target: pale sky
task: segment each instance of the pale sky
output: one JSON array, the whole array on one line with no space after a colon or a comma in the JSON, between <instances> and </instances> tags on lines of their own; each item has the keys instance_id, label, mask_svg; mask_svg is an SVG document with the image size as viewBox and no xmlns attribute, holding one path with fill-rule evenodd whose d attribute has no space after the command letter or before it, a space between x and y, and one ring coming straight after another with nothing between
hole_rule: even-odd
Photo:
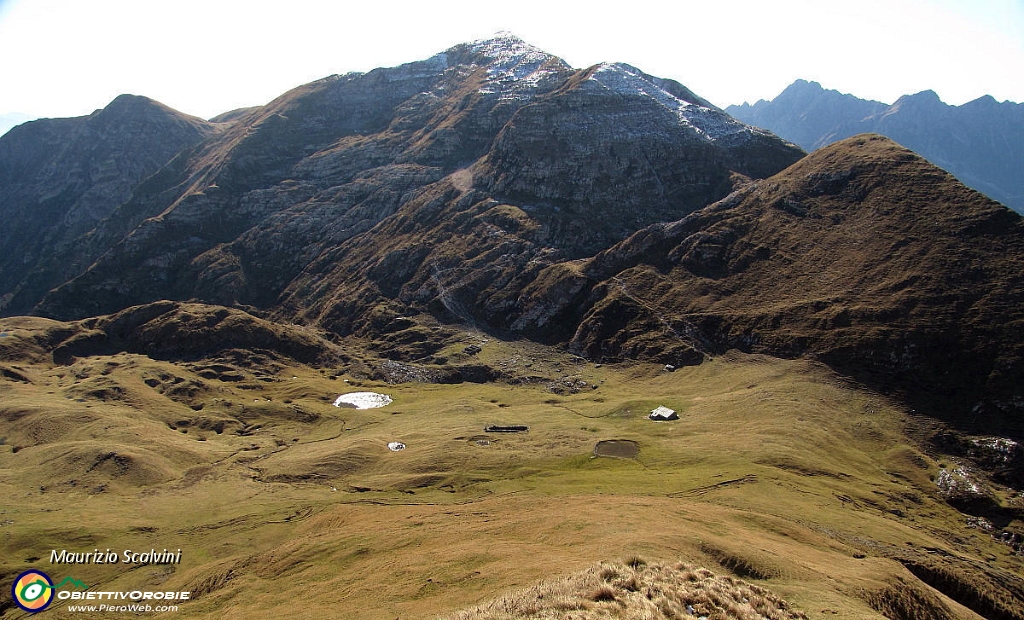
<instances>
[{"instance_id":1,"label":"pale sky","mask_svg":"<svg viewBox=\"0 0 1024 620\"><path fill-rule=\"evenodd\" d=\"M718 106L772 98L797 78L814 80L829 88L889 103L902 95L932 88L945 102L958 105L989 93L998 100L1024 101L1024 0L706 0L702 2L634 0L609 6L599 2L569 3L552 0L412 2L291 0L275 3L250 0L0 0L0 114L15 112L52 117L84 115L104 106L121 92L148 96L184 112L207 118L231 109L263 104L291 88L331 74L361 71L423 59L454 45L508 31L579 68L606 61L628 62L653 75L675 79Z\"/></svg>"}]
</instances>

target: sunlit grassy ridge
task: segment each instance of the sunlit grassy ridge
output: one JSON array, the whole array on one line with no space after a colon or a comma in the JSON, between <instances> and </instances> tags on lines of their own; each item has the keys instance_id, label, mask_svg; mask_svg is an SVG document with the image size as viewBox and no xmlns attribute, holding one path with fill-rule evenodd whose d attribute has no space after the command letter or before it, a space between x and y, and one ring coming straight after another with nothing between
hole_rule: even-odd
<instances>
[{"instance_id":1,"label":"sunlit grassy ridge","mask_svg":"<svg viewBox=\"0 0 1024 620\"><path fill-rule=\"evenodd\" d=\"M3 363L25 380L0 381L0 491L8 499L0 511L0 572L9 580L27 567L70 574L93 587L182 589L195 594L178 612L183 617L252 617L433 618L617 557L676 558L763 586L812 618L826 608L840 618L909 617L927 607L940 617L977 618L903 566L925 566L980 594L1010 617L1022 617L1020 601L998 603L1020 579L1021 561L940 500L934 486L938 463L907 437L908 417L885 398L857 389L815 363L736 354L669 374L657 365L597 365L541 347L467 335L467 342L483 342L479 360L523 374L585 381L579 393L554 394L545 382L442 385L376 383L338 368L318 369L256 355L184 364L128 354L83 358L61 367L30 355ZM182 548L182 565L132 567L123 565L51 566L50 550L145 549ZM370 390L388 393L395 401L381 410L338 409L331 404L340 392ZM635 460L594 456L597 441L627 439L640 446ZM678 410L682 419L655 424L645 416L658 403ZM489 424L526 425L526 433L484 433ZM924 592L906 604L895 592ZM398 453L387 449L391 440L408 446ZM56 606L50 616L72 615Z\"/></svg>"}]
</instances>

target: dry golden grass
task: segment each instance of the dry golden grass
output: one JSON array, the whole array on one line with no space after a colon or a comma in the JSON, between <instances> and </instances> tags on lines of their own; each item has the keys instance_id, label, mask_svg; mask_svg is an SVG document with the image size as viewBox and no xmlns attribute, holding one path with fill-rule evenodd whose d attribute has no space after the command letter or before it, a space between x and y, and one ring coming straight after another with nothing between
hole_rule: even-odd
<instances>
[{"instance_id":1,"label":"dry golden grass","mask_svg":"<svg viewBox=\"0 0 1024 620\"><path fill-rule=\"evenodd\" d=\"M4 364L24 379L0 378L0 575L7 580L28 567L68 574L102 589L161 587L196 592L177 617L231 620L257 616L427 620L558 575L575 575L610 557L680 558L731 575L770 590L813 618L823 609L836 610L839 618L881 618L901 602L886 592L903 580L931 593L958 618L978 618L911 574L903 564L942 554L950 575L1005 575L979 582L978 593L1021 579L1020 561L940 500L931 481L939 466L904 433L910 421L887 400L849 385L814 363L735 354L670 374L653 365L596 366L536 345L490 339L477 359L524 375L577 376L598 388L565 395L551 394L544 384L385 385L333 368L312 368L281 360L253 365L229 358L180 365L131 354L85 357L58 367L32 347L20 358L9 348ZM181 566L133 568L125 565L51 566L49 551L107 549L182 548ZM631 585L675 566L626 561L620 579L583 586L581 605L612 612L633 594ZM336 409L330 403L342 391L388 392L395 403L381 410ZM609 438L636 442L640 451L634 459L594 458L595 443ZM59 324L0 322L26 343ZM681 420L656 425L644 416L657 403L680 411ZM502 435L482 432L487 424L526 424L530 432ZM64 608L53 607L49 617L75 617ZM407 449L390 453L388 441L403 441ZM1012 617L1022 606L1003 606Z\"/></svg>"},{"instance_id":2,"label":"dry golden grass","mask_svg":"<svg viewBox=\"0 0 1024 620\"><path fill-rule=\"evenodd\" d=\"M634 560L621 563L603 562L582 572L536 585L498 598L490 602L446 616L444 620L522 620L533 619L596 620L604 618L617 618L623 620L673 620L685 618L704 618L708 620L791 620L808 618L803 612L794 610L783 600L767 589L727 576L717 576L709 570L682 563L669 564L638 561Z\"/></svg>"}]
</instances>

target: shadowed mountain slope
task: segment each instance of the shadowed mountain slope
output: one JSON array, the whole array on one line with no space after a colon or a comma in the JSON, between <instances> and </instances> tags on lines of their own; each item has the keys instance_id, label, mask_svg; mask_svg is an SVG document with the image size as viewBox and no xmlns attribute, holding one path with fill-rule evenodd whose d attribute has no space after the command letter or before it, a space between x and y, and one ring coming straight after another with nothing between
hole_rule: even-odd
<instances>
[{"instance_id":1,"label":"shadowed mountain slope","mask_svg":"<svg viewBox=\"0 0 1024 620\"><path fill-rule=\"evenodd\" d=\"M682 216L728 194L739 176L764 177L802 157L802 151L770 134L739 123L677 83L652 77L628 65L606 64L579 71L511 36L456 46L425 61L358 74L331 77L297 88L260 109L242 113L228 130L185 154L145 183L83 242L81 256L67 256L78 272L38 307L41 314L66 318L86 316L167 297L272 308L299 281L318 280L338 263L339 247L379 225L401 226L392 216L402 212L413 229L432 226L431 209L465 210L466 205L505 204L523 215L525 228L535 230L514 253L544 265L558 258L588 256L615 243L642 226ZM443 224L449 231L464 227L466 222L452 220ZM505 241L492 236L485 246L494 251Z\"/></svg>"},{"instance_id":2,"label":"shadowed mountain slope","mask_svg":"<svg viewBox=\"0 0 1024 620\"><path fill-rule=\"evenodd\" d=\"M544 342L562 342L591 359L654 359L675 365L696 363L732 348L784 356L813 355L879 389L903 392L921 410L988 432L1021 434L1020 390L1024 352L1020 339L1024 262L1024 228L1018 215L972 190L917 155L880 136L858 136L825 148L769 179L752 184L674 223L655 223L589 258L577 259L538 249L537 238L547 232L526 210L492 199L472 188L459 189L457 177L445 179L368 232L337 246L290 286L279 317L298 315L334 331L409 342L425 337L409 317L421 312L521 334ZM416 346L413 355L428 355L430 347Z\"/></svg>"},{"instance_id":3,"label":"shadowed mountain slope","mask_svg":"<svg viewBox=\"0 0 1024 620\"><path fill-rule=\"evenodd\" d=\"M811 354L876 387L904 391L923 409L992 431L1021 433L1020 391L1024 351L1018 335L1024 322L1024 225L1017 214L973 191L913 153L880 136L859 136L822 148L790 168L672 224L654 224L575 268L576 298L565 298L563 278L536 292L540 300L560 299L565 310L583 309L571 344L591 357L663 356L668 362L680 347L715 354L731 348L790 356Z\"/></svg>"},{"instance_id":4,"label":"shadowed mountain slope","mask_svg":"<svg viewBox=\"0 0 1024 620\"><path fill-rule=\"evenodd\" d=\"M420 311L517 333L545 342L564 343L590 359L653 359L675 365L692 364L732 348L789 357L811 354L883 391L899 390L923 411L994 433L1024 433L1020 409L1023 349L1018 335L1024 322L1024 226L1019 215L967 188L950 175L884 137L860 136L826 147L771 178L747 185L724 199L673 223L655 223L589 258L554 261L538 251L535 240L544 230L527 212L446 180L371 230L339 246L289 287L290 296L278 311L281 319L296 314L337 332L411 341L424 337L410 318ZM413 355L426 355L430 348L416 346Z\"/></svg>"},{"instance_id":5,"label":"shadowed mountain slope","mask_svg":"<svg viewBox=\"0 0 1024 620\"><path fill-rule=\"evenodd\" d=\"M0 138L0 213L4 222L4 233L0 238L0 310L5 314L26 313L47 290L63 282L74 273L53 258L55 253L75 245L74 239L90 230L126 200L138 183L158 170L180 151L216 132L216 125L178 112L145 97L121 95L101 110L80 118L42 119L22 124Z\"/></svg>"}]
</instances>

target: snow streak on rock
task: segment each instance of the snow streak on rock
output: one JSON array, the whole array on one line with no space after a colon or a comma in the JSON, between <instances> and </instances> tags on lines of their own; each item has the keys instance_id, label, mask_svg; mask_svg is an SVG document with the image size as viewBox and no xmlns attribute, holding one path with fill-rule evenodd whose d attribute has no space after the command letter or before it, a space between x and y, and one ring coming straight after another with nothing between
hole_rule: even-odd
<instances>
[{"instance_id":1,"label":"snow streak on rock","mask_svg":"<svg viewBox=\"0 0 1024 620\"><path fill-rule=\"evenodd\" d=\"M733 119L721 111L683 99L668 90L671 86L669 81L649 76L636 68L624 63L603 63L591 76L591 80L612 91L627 96L637 96L652 100L676 114L681 124L692 128L704 139L712 142L729 136L752 131L749 127Z\"/></svg>"},{"instance_id":2,"label":"snow streak on rock","mask_svg":"<svg viewBox=\"0 0 1024 620\"><path fill-rule=\"evenodd\" d=\"M480 90L487 95L502 92L502 98L520 98L514 91L535 88L546 78L571 69L565 62L535 47L508 33L499 33L496 37L472 43L470 49L485 60L487 68L489 85Z\"/></svg>"}]
</instances>

